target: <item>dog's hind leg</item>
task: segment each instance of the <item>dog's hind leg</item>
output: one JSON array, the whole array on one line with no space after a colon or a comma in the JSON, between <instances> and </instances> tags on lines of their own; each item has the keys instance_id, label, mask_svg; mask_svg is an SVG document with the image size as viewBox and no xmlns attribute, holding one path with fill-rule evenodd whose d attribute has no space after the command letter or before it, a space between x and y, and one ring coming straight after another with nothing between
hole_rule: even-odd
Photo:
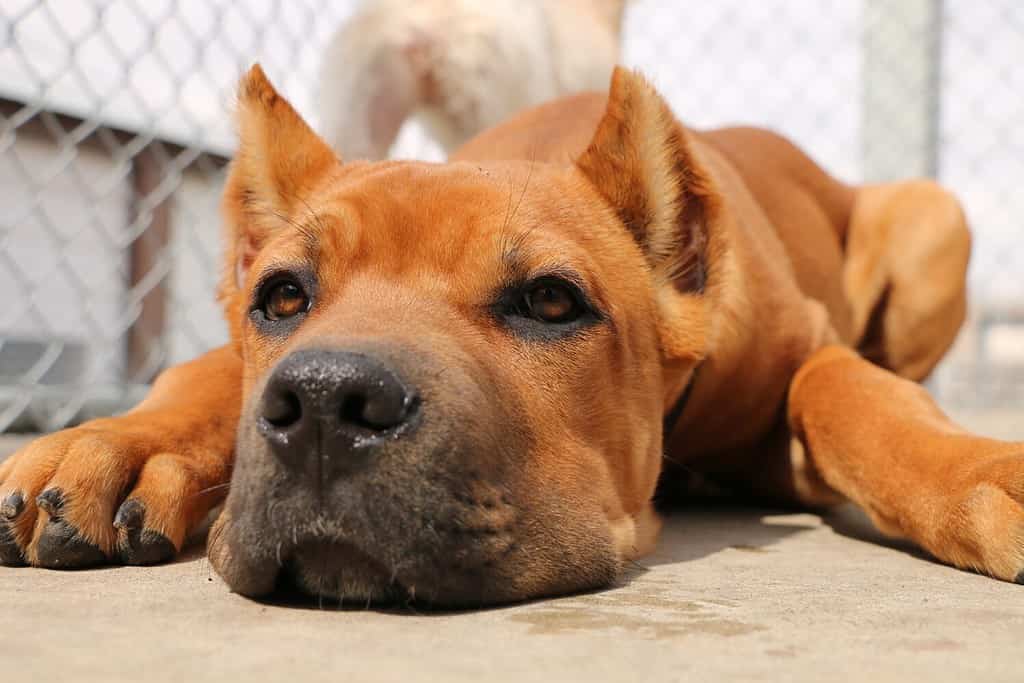
<instances>
[{"instance_id":1,"label":"dog's hind leg","mask_svg":"<svg viewBox=\"0 0 1024 683\"><path fill-rule=\"evenodd\" d=\"M169 559L182 547L186 537L225 496L230 475L241 397L242 362L232 347L222 347L192 362L166 370L158 379L147 398L133 410L121 416L99 419L37 439L0 465L0 564L28 564L57 568L89 566L111 561L129 564L149 564Z\"/></svg>"},{"instance_id":2,"label":"dog's hind leg","mask_svg":"<svg viewBox=\"0 0 1024 683\"><path fill-rule=\"evenodd\" d=\"M865 186L857 191L845 247L846 255L843 273L843 287L853 310L855 346L865 358L904 377L917 381L926 377L953 343L966 314L966 273L970 249L970 236L960 204L951 194L934 182L923 180Z\"/></svg>"},{"instance_id":3,"label":"dog's hind leg","mask_svg":"<svg viewBox=\"0 0 1024 683\"><path fill-rule=\"evenodd\" d=\"M975 570L1004 580L1024 582L1024 443L1010 443L975 436L956 426L942 413L922 387L870 363L846 348L828 345L811 356L794 377L789 393L788 418L793 434L800 440L816 472L829 486L862 507L882 532L911 540L941 560L958 567Z\"/></svg>"}]
</instances>

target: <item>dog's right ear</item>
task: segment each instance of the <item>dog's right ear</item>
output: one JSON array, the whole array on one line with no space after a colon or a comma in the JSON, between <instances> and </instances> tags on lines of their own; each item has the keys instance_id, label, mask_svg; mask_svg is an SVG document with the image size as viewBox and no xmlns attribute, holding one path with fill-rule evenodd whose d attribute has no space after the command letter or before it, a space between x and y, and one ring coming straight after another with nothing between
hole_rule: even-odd
<instances>
[{"instance_id":1,"label":"dog's right ear","mask_svg":"<svg viewBox=\"0 0 1024 683\"><path fill-rule=\"evenodd\" d=\"M254 65L241 80L238 89L237 121L239 137L238 149L231 166L224 193L223 204L226 232L225 246L226 260L221 296L228 297L240 286L248 269L256 255L276 231L301 218L300 213L308 208L307 199L316 185L339 164L340 160L326 143L316 134L285 99L279 95L259 65Z\"/></svg>"}]
</instances>

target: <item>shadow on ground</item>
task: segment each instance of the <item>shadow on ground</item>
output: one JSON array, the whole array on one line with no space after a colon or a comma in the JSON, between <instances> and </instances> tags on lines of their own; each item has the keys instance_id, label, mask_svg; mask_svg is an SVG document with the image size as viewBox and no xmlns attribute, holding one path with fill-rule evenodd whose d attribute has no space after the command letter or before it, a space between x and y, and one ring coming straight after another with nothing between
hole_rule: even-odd
<instances>
[{"instance_id":1,"label":"shadow on ground","mask_svg":"<svg viewBox=\"0 0 1024 683\"><path fill-rule=\"evenodd\" d=\"M671 508L665 514L666 520L656 550L636 563L641 568L695 561L728 549L754 553L769 552L772 545L788 537L820 526L813 517L789 510L745 506L737 504L702 503L698 505L684 505Z\"/></svg>"}]
</instances>

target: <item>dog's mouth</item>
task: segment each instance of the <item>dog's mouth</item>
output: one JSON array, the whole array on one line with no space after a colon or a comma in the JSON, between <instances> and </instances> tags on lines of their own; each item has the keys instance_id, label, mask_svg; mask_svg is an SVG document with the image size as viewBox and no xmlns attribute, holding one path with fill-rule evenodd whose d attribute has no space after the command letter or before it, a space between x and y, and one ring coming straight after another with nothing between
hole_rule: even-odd
<instances>
[{"instance_id":1,"label":"dog's mouth","mask_svg":"<svg viewBox=\"0 0 1024 683\"><path fill-rule=\"evenodd\" d=\"M356 487L333 499L335 514L326 517L308 508L309 496L297 496L272 504L276 525L253 519L261 509L243 505L237 516L226 510L211 529L209 544L210 561L234 591L254 598L293 602L314 598L323 607L418 605L424 607L457 607L464 603L508 601L504 593L510 572L525 559L519 556L519 519L516 505L502 500L497 488L479 484L474 488L450 493L434 488L432 496L406 494L406 501L382 505L378 499L395 499L393 495L374 497L378 502L366 501L364 487ZM430 491L427 478L419 483Z\"/></svg>"},{"instance_id":2,"label":"dog's mouth","mask_svg":"<svg viewBox=\"0 0 1024 683\"><path fill-rule=\"evenodd\" d=\"M396 573L350 544L342 542L306 542L299 545L283 560L277 580L277 595L290 595L301 594L307 598L314 598L321 607L331 603L339 608L351 606L388 606L410 602L415 596L399 582Z\"/></svg>"},{"instance_id":3,"label":"dog's mouth","mask_svg":"<svg viewBox=\"0 0 1024 683\"><path fill-rule=\"evenodd\" d=\"M458 609L514 599L502 596L492 584L493 563L470 570L449 561L412 554L393 566L363 551L353 543L335 539L306 539L291 548L282 547L274 558L259 558L243 553L224 553L225 546L211 548L211 559L234 590L258 599L293 604L313 603L322 608L357 608L411 606L428 609ZM445 554L464 559L469 548L449 548ZM225 556L234 556L225 562Z\"/></svg>"}]
</instances>

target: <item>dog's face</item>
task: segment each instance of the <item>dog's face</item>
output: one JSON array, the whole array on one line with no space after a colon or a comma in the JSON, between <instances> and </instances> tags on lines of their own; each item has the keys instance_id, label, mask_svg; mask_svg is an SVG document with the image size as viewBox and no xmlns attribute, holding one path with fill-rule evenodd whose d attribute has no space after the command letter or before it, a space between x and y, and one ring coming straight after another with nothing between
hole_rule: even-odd
<instances>
[{"instance_id":1,"label":"dog's face","mask_svg":"<svg viewBox=\"0 0 1024 683\"><path fill-rule=\"evenodd\" d=\"M680 263L678 239L660 233L701 215L664 160L676 162L671 140L657 142L647 160L630 150L620 159L607 146L633 144L614 128L637 124L613 115L575 166L536 163L474 164L340 163L255 69L242 81L241 144L225 196L229 259L223 294L232 330L245 358L244 400L233 480L225 510L211 534L210 558L233 590L250 595L268 594L282 577L311 594L361 602L417 599L448 606L470 606L595 587L612 582L623 562L652 544L658 525L650 503L661 464L661 422L666 399L679 389L664 382L666 365L683 371L697 361L702 344L700 295L683 293L659 271L664 261L691 271L701 263ZM637 78L620 71L612 96L672 130L660 100ZM659 197L642 183L670 179ZM631 181L629 168L648 177Z\"/></svg>"}]
</instances>

